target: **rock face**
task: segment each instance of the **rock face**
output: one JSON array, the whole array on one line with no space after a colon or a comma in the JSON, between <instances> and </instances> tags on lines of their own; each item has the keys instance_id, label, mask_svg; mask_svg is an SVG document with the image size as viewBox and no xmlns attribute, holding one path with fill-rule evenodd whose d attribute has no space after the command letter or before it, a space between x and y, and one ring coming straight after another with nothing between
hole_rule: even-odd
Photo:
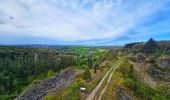
<instances>
[{"instance_id":1,"label":"rock face","mask_svg":"<svg viewBox=\"0 0 170 100\"><path fill-rule=\"evenodd\" d=\"M115 90L119 100L135 100L133 97L126 93L125 93L124 89L123 89L119 87L118 86Z\"/></svg>"},{"instance_id":2,"label":"rock face","mask_svg":"<svg viewBox=\"0 0 170 100\"><path fill-rule=\"evenodd\" d=\"M156 64L157 64L158 67L165 69L166 68L170 69L170 57L163 57L159 59L158 59Z\"/></svg>"},{"instance_id":3,"label":"rock face","mask_svg":"<svg viewBox=\"0 0 170 100\"><path fill-rule=\"evenodd\" d=\"M170 82L170 72L169 74L170 68L170 57L163 57L159 58L156 62L156 68L155 66L151 68L149 74L150 72L151 77L152 75L156 81L163 81Z\"/></svg>"},{"instance_id":4,"label":"rock face","mask_svg":"<svg viewBox=\"0 0 170 100\"><path fill-rule=\"evenodd\" d=\"M63 72L63 73L58 76L51 78L46 79L39 81L35 82L25 91L14 100L38 100L42 99L43 96L48 93L54 89L59 89L64 87L68 85L72 82L74 77L75 77L75 73L74 69L67 69L67 70Z\"/></svg>"},{"instance_id":5,"label":"rock face","mask_svg":"<svg viewBox=\"0 0 170 100\"><path fill-rule=\"evenodd\" d=\"M164 70L153 68L152 67L149 71L149 74L153 77L155 81L161 81L170 82L170 75L169 70Z\"/></svg>"},{"instance_id":6,"label":"rock face","mask_svg":"<svg viewBox=\"0 0 170 100\"><path fill-rule=\"evenodd\" d=\"M130 54L129 59L135 62L142 63L142 62L146 62L146 58L147 58L145 54L143 53L138 53L135 55L131 55Z\"/></svg>"}]
</instances>

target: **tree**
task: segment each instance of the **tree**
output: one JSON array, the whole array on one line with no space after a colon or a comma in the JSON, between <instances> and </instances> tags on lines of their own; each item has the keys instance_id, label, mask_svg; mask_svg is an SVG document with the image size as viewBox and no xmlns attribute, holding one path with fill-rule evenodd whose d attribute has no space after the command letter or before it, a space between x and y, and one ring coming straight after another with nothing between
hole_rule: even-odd
<instances>
[{"instance_id":1,"label":"tree","mask_svg":"<svg viewBox=\"0 0 170 100\"><path fill-rule=\"evenodd\" d=\"M94 69L94 73L97 73L97 69L99 66L99 64L95 64Z\"/></svg>"},{"instance_id":2,"label":"tree","mask_svg":"<svg viewBox=\"0 0 170 100\"><path fill-rule=\"evenodd\" d=\"M93 62L92 57L87 59L89 60L87 62L89 67L93 67Z\"/></svg>"},{"instance_id":3,"label":"tree","mask_svg":"<svg viewBox=\"0 0 170 100\"><path fill-rule=\"evenodd\" d=\"M84 74L84 78L86 81L90 81L91 77L91 73L89 69L90 68L86 68Z\"/></svg>"},{"instance_id":4,"label":"tree","mask_svg":"<svg viewBox=\"0 0 170 100\"><path fill-rule=\"evenodd\" d=\"M50 77L55 76L55 72L54 71L50 69L48 72L48 75L46 76Z\"/></svg>"},{"instance_id":5,"label":"tree","mask_svg":"<svg viewBox=\"0 0 170 100\"><path fill-rule=\"evenodd\" d=\"M156 40L155 42L152 38L147 41L142 49L143 52L146 53L154 53L158 47L156 46L158 46Z\"/></svg>"}]
</instances>

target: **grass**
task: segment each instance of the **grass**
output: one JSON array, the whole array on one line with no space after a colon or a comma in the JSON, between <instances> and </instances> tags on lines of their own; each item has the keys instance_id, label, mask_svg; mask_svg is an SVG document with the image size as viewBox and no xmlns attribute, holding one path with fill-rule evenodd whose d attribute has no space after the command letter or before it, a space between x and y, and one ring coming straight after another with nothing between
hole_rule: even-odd
<instances>
[{"instance_id":1,"label":"grass","mask_svg":"<svg viewBox=\"0 0 170 100\"><path fill-rule=\"evenodd\" d=\"M97 99L100 95L100 94L104 88L106 84L108 79L109 79L110 75L113 71L111 71L103 82L100 88L95 97ZM116 64L115 61L112 65ZM111 65L110 64L110 66L111 66Z\"/></svg>"},{"instance_id":2,"label":"grass","mask_svg":"<svg viewBox=\"0 0 170 100\"><path fill-rule=\"evenodd\" d=\"M119 73L121 72L117 71L121 69L119 67L114 73L112 77L111 81L108 86L106 91L105 92L102 97L102 100L117 100L118 99L116 94L115 91L116 86L117 87L121 87L127 91L129 90L125 87L124 86L125 78L124 80L123 73ZM122 64L122 62L120 66L121 68Z\"/></svg>"},{"instance_id":3,"label":"grass","mask_svg":"<svg viewBox=\"0 0 170 100\"><path fill-rule=\"evenodd\" d=\"M87 87L88 91L87 89L88 93L89 93L93 90L100 81L105 74L107 72L108 68L103 68L103 71L99 72L99 70L97 74L94 73L94 71L91 71L92 73L93 80L87 83Z\"/></svg>"},{"instance_id":4,"label":"grass","mask_svg":"<svg viewBox=\"0 0 170 100\"><path fill-rule=\"evenodd\" d=\"M106 83L109 78L111 71L103 82L98 92L96 93L95 98L97 99L100 95L100 94L104 88L106 84Z\"/></svg>"},{"instance_id":5,"label":"grass","mask_svg":"<svg viewBox=\"0 0 170 100\"><path fill-rule=\"evenodd\" d=\"M44 100L80 100L80 96L81 98L80 94L79 87L84 84L84 80L82 80L82 70L77 70L76 77L72 84L65 88L57 91L52 94L48 95L44 97Z\"/></svg>"},{"instance_id":6,"label":"grass","mask_svg":"<svg viewBox=\"0 0 170 100\"><path fill-rule=\"evenodd\" d=\"M77 82L75 82L69 86L68 87L64 89L59 92L57 92L54 94L48 95L44 97L44 100L80 100L79 91L79 87Z\"/></svg>"},{"instance_id":7,"label":"grass","mask_svg":"<svg viewBox=\"0 0 170 100\"><path fill-rule=\"evenodd\" d=\"M169 100L168 94L167 96L164 91L165 90L163 90L159 87L158 86L154 88L152 88L146 84L141 82L140 79L137 78L133 69L132 63L131 65L126 59L122 65L119 71L119 72L123 73L123 75L125 82L124 84L126 88L127 87L130 91L132 91L134 96L138 97L138 99L145 100Z\"/></svg>"},{"instance_id":8,"label":"grass","mask_svg":"<svg viewBox=\"0 0 170 100\"><path fill-rule=\"evenodd\" d=\"M117 97L115 91L115 87L120 86L118 87L122 87L124 82L123 75L121 73L117 72L115 72L112 77L112 80L109 84L106 91L105 92L102 97L102 100L117 100Z\"/></svg>"},{"instance_id":9,"label":"grass","mask_svg":"<svg viewBox=\"0 0 170 100\"><path fill-rule=\"evenodd\" d=\"M84 54L92 47L82 46L70 46L71 50L75 53L80 54Z\"/></svg>"},{"instance_id":10,"label":"grass","mask_svg":"<svg viewBox=\"0 0 170 100\"><path fill-rule=\"evenodd\" d=\"M157 86L156 88L152 88L146 84L142 83L140 80L135 77L135 74L134 74L132 65L126 60L125 59L118 69L113 75L112 80L108 86L108 87L102 98L102 100L117 100L118 98L118 97L115 92L115 88L117 87L121 87L126 93L134 97L135 99L140 100L169 100L170 98L168 91L166 88L164 88Z\"/></svg>"},{"instance_id":11,"label":"grass","mask_svg":"<svg viewBox=\"0 0 170 100\"><path fill-rule=\"evenodd\" d=\"M85 82L87 81L83 80L83 74L84 70L82 69L76 69L76 77L72 84L69 86L61 90L55 92L55 93L48 95L44 97L44 100L82 100L80 99L84 98L84 95L83 97L79 89L82 85L83 86L87 87L87 92L86 90L85 94L89 94L96 86L100 81L107 71L109 67L106 67L105 69L104 67L102 71L98 70L97 69L97 74L96 72L95 74L93 69L90 69L91 74L92 78L93 79L89 82Z\"/></svg>"}]
</instances>

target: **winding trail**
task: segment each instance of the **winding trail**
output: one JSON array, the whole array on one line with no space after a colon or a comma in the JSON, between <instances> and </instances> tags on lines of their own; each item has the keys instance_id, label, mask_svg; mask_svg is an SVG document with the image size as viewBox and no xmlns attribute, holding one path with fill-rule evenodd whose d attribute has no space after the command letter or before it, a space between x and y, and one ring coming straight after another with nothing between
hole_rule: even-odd
<instances>
[{"instance_id":1,"label":"winding trail","mask_svg":"<svg viewBox=\"0 0 170 100\"><path fill-rule=\"evenodd\" d=\"M120 61L117 61L119 62L115 62L117 63L107 71L107 72L99 83L88 96L85 100L94 100L92 99L96 96L95 95L99 90L102 84L111 71L117 67L120 63ZM110 80L110 77L109 78Z\"/></svg>"}]
</instances>

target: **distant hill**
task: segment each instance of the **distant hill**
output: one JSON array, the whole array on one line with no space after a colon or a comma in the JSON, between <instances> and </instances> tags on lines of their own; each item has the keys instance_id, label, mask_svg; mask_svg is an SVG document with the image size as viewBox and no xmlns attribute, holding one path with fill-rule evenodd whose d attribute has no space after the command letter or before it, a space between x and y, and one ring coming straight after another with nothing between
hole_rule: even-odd
<instances>
[{"instance_id":1,"label":"distant hill","mask_svg":"<svg viewBox=\"0 0 170 100\"><path fill-rule=\"evenodd\" d=\"M151 44L150 45L152 46L147 46L146 48L146 44L147 45L149 41L148 42L144 43L146 42L138 42L127 44L124 46L124 50L127 51L131 52L140 51L145 53L147 52L145 52L147 48L149 52L150 51L152 50L150 48L154 46ZM154 48L153 49L162 51L163 52L170 53L170 40L158 41L152 40L155 41L156 45L155 43L156 47Z\"/></svg>"}]
</instances>

